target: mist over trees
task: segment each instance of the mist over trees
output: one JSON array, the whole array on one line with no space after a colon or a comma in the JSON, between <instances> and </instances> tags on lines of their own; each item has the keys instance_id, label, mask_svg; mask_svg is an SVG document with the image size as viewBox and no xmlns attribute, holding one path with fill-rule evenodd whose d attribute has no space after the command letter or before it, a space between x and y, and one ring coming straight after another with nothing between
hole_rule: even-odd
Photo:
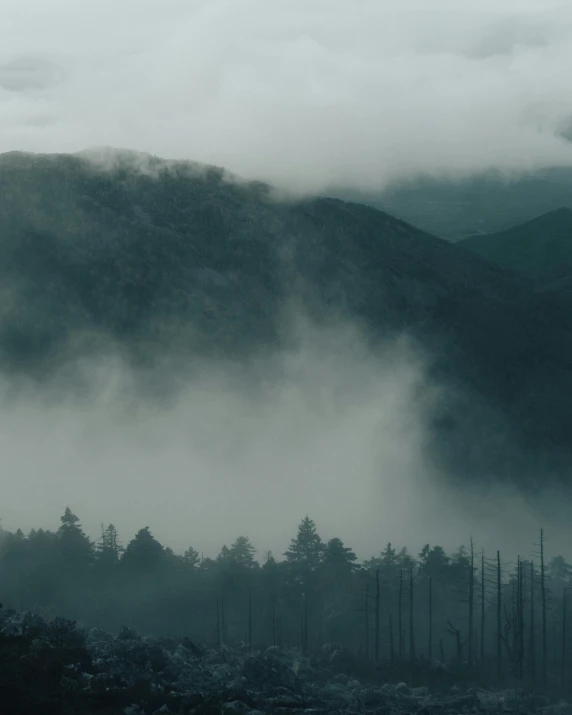
<instances>
[{"instance_id":1,"label":"mist over trees","mask_svg":"<svg viewBox=\"0 0 572 715\"><path fill-rule=\"evenodd\" d=\"M539 532L534 559L477 551L472 539L450 554L440 546L426 543L416 555L389 542L374 556L360 563L353 550L336 537L323 541L312 518L304 516L284 553L260 552L244 533L222 548L215 558L204 557L194 544L179 555L156 539L148 525L142 528L129 540L123 541L114 524L103 526L96 542L87 537L79 518L67 507L56 530L0 531L0 596L4 609L32 610L48 618L63 617L115 632L127 627L150 636L175 638L185 634L214 647L243 643L249 650L272 646L298 648L307 655L327 644L338 644L343 651L403 673L431 662L458 668L469 678L478 675L498 682L517 680L547 686L564 682L571 665L567 597L572 581L572 567L562 555L546 557L544 531Z\"/></svg>"}]
</instances>

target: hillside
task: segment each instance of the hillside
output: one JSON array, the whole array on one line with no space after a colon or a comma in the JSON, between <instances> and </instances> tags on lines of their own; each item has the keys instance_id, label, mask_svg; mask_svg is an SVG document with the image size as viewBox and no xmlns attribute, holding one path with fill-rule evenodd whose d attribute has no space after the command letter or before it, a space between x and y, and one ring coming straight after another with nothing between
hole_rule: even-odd
<instances>
[{"instance_id":1,"label":"hillside","mask_svg":"<svg viewBox=\"0 0 572 715\"><path fill-rule=\"evenodd\" d=\"M465 179L438 179L429 177L391 186L384 192L373 193L337 192L338 196L368 204L391 213L429 232L450 240L456 241L474 234L496 233L562 207L572 208L572 168L553 168L532 172L521 176L507 177L495 172Z\"/></svg>"},{"instance_id":2,"label":"hillside","mask_svg":"<svg viewBox=\"0 0 572 715\"><path fill-rule=\"evenodd\" d=\"M96 354L111 339L135 365L158 366L165 357L186 359L197 353L240 359L283 343L283 309L292 298L318 319L333 313L361 321L373 340L407 331L417 337L434 360L434 379L456 389L435 420L434 452L459 474L524 476L527 468L536 474L537 461L550 458L550 470L570 463L569 436L572 426L568 400L572 383L572 315L556 298L536 294L527 281L371 207L325 198L292 203L274 201L267 186L231 181L223 170L126 155L112 170L99 170L80 156L44 156L13 153L0 156L0 287L4 296L0 325L0 368L46 380L50 372L82 354Z\"/></svg>"},{"instance_id":3,"label":"hillside","mask_svg":"<svg viewBox=\"0 0 572 715\"><path fill-rule=\"evenodd\" d=\"M572 209L561 208L499 233L472 236L460 242L462 246L488 259L531 278L542 288L572 291Z\"/></svg>"}]
</instances>

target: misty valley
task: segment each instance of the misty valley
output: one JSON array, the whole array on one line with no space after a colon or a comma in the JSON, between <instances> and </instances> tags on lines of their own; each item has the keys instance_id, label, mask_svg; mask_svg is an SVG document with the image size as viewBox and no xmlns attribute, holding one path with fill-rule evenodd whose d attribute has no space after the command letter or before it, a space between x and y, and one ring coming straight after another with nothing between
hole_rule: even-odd
<instances>
[{"instance_id":1,"label":"misty valley","mask_svg":"<svg viewBox=\"0 0 572 715\"><path fill-rule=\"evenodd\" d=\"M0 154L0 452L4 456L0 546L0 711L10 713L165 715L236 713L536 713L564 715L572 711L569 522L572 368L572 222L566 171L541 172L528 182L503 186L495 175L462 184L461 205L442 182L421 182L374 198L347 190L323 197L294 195L214 166L110 149L69 154ZM441 238L375 207L379 204L443 229ZM537 205L528 199L541 186ZM472 212L483 206L482 223Z\"/></svg>"}]
</instances>

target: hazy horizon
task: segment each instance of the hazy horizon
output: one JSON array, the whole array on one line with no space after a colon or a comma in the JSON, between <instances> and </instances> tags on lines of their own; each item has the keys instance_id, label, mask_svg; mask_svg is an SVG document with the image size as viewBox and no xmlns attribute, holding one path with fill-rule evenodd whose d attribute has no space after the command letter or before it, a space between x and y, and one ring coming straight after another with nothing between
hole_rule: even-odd
<instances>
[{"instance_id":1,"label":"hazy horizon","mask_svg":"<svg viewBox=\"0 0 572 715\"><path fill-rule=\"evenodd\" d=\"M299 0L269 4L259 0L177 0L116 3L88 0L78 9L65 0L8 0L3 9L3 41L0 53L0 151L73 152L100 145L145 151L170 159L193 160L222 166L246 178L266 180L282 188L319 193L335 186L378 191L388 183L424 174L457 177L494 169L510 174L553 165L572 166L572 144L568 139L572 118L567 68L572 60L572 8L553 0L503 1L435 0L429 5L419 0L362 2L359 10L344 0L318 0L310 5Z\"/></svg>"},{"instance_id":2,"label":"hazy horizon","mask_svg":"<svg viewBox=\"0 0 572 715\"><path fill-rule=\"evenodd\" d=\"M421 345L404 337L385 341L374 350L355 326L342 320L323 326L295 319L294 346L240 367L228 361L196 361L192 376L181 378L181 392L165 405L141 395L138 384L140 378L111 350L108 357L85 361L79 368L90 387L78 395L56 382L45 390L23 383L19 389L4 381L0 394L0 452L9 470L4 473L9 495L2 503L1 523L5 529L57 528L65 507L70 506L92 538L99 538L101 524L114 523L124 544L146 525L163 544L181 553L190 546L212 558L239 535L249 535L260 559L268 549L281 558L304 515L314 519L323 538L341 537L363 560L379 552L387 542L407 547L415 554L427 542L453 550L473 537L476 546L490 553L499 548L524 555L532 551L540 525L548 530L550 551L567 553L567 526L554 495L547 491L540 500L519 492L518 482L495 486L454 482L436 468L427 451L430 412L446 394L426 377L427 356ZM552 509L553 521L547 524L546 509Z\"/></svg>"}]
</instances>

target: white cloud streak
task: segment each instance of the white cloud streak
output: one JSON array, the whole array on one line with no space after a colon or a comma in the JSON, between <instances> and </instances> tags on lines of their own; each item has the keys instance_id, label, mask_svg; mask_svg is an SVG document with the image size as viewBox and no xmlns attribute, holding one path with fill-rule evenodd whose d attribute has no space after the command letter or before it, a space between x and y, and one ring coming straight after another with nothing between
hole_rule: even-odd
<instances>
[{"instance_id":1,"label":"white cloud streak","mask_svg":"<svg viewBox=\"0 0 572 715\"><path fill-rule=\"evenodd\" d=\"M67 398L59 388L51 394L0 389L0 453L2 457L2 523L7 529L57 528L65 506L70 505L92 537L98 538L100 523L115 523L124 542L146 524L163 543L181 552L190 545L212 557L241 534L249 535L261 556L269 548L280 557L306 513L316 520L322 538L340 537L363 558L376 554L388 541L416 552L427 540L452 550L472 537L490 553L499 547L511 554L530 550L543 517L540 501L532 507L513 487L488 489L479 484L455 489L435 471L426 451L431 411L442 395L427 382L424 362L417 348L406 340L389 343L374 351L366 347L357 331L339 322L326 329L308 325L296 347L252 366L239 377L234 367L225 363L202 365L181 389L177 400L168 407L138 399L132 391L134 375L115 359L85 366L93 386L86 398ZM543 504L549 509L551 549L568 551L568 513L558 513L553 505L567 501L549 494Z\"/></svg>"},{"instance_id":2,"label":"white cloud streak","mask_svg":"<svg viewBox=\"0 0 572 715\"><path fill-rule=\"evenodd\" d=\"M433 0L359 0L147 0L82 0L4 0L0 33L0 150L75 151L99 144L149 151L165 157L219 164L247 177L264 179L285 187L318 192L336 184L376 190L390 181L421 173L463 175L491 168L519 171L550 165L572 165L572 147L558 135L569 126L572 110L569 70L572 65L572 7L549 0Z\"/></svg>"}]
</instances>

